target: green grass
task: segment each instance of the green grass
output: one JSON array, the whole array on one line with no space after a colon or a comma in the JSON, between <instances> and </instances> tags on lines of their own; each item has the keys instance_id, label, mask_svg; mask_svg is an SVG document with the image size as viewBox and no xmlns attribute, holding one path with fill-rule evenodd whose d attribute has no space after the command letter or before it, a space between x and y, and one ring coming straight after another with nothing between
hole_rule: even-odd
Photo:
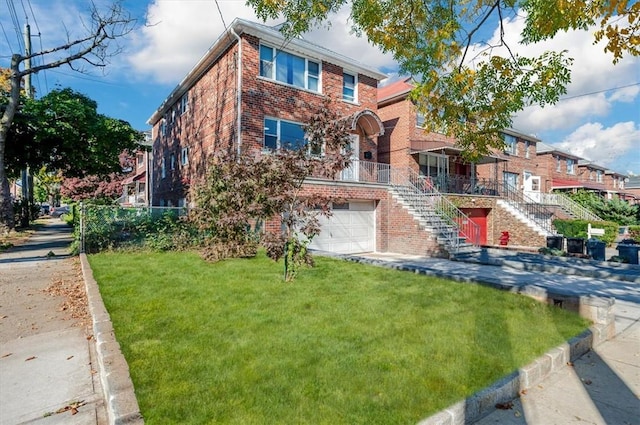
<instances>
[{"instance_id":1,"label":"green grass","mask_svg":"<svg viewBox=\"0 0 640 425\"><path fill-rule=\"evenodd\" d=\"M315 268L302 271L294 283L282 282L282 266L261 255L255 259L206 264L194 253L104 253L88 257L130 368L139 404L147 424L412 424L491 384L585 329L588 323L574 314L539 303L529 298L489 288L319 257Z\"/></svg>"}]
</instances>

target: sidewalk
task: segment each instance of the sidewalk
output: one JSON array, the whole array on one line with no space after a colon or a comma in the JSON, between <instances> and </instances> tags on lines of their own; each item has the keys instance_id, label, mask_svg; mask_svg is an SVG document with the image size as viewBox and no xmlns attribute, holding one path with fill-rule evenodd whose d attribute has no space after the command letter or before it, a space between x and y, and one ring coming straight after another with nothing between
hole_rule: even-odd
<instances>
[{"instance_id":1,"label":"sidewalk","mask_svg":"<svg viewBox=\"0 0 640 425\"><path fill-rule=\"evenodd\" d=\"M478 420L463 419L464 423L474 423L478 425L502 424L511 425L566 425L576 424L625 425L640 424L640 282L640 266L588 262L576 259L555 259L539 255L508 253L490 250L460 258L456 261L392 254L371 254L345 257L351 260L386 267L469 282L476 282L519 293L551 293L577 297L614 298L615 337L599 345L572 363L560 368L529 390L520 393L520 398L502 405L503 410L490 406L488 415ZM430 424L458 424L461 418L445 411L422 422Z\"/></svg>"},{"instance_id":2,"label":"sidewalk","mask_svg":"<svg viewBox=\"0 0 640 425\"><path fill-rule=\"evenodd\" d=\"M103 425L107 423L107 418L103 393L96 370L95 344L91 338L91 323L77 318L70 317L70 309L63 310L64 297L52 295L47 289L54 283L67 284L77 278L84 285L74 260L68 254L68 248L71 241L71 229L59 220L49 220L45 226L37 231L26 243L0 254L0 425L32 424L37 425Z\"/></svg>"}]
</instances>

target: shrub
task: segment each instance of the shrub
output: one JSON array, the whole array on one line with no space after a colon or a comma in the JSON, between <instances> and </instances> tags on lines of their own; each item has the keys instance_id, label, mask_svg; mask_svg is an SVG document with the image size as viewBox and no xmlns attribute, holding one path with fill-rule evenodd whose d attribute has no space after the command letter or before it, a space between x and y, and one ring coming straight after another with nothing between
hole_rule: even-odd
<instances>
[{"instance_id":1,"label":"shrub","mask_svg":"<svg viewBox=\"0 0 640 425\"><path fill-rule=\"evenodd\" d=\"M619 224L613 222L603 221L596 222L584 220L565 220L557 219L553 220L553 224L559 234L572 238L587 238L588 224L591 223L592 228L602 228L605 230L605 234L597 237L608 245L612 244L616 240Z\"/></svg>"}]
</instances>

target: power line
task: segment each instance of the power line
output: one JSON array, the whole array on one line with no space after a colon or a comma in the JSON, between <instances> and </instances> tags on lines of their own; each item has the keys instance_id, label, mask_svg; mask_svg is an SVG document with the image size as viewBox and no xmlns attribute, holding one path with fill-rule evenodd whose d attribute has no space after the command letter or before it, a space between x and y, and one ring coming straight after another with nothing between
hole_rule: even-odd
<instances>
[{"instance_id":1,"label":"power line","mask_svg":"<svg viewBox=\"0 0 640 425\"><path fill-rule=\"evenodd\" d=\"M567 100L582 97L589 96L593 95L607 92L636 86L640 85L640 81L635 83L630 84L623 86L622 86L591 92L565 97L560 98L559 101L563 100Z\"/></svg>"}]
</instances>

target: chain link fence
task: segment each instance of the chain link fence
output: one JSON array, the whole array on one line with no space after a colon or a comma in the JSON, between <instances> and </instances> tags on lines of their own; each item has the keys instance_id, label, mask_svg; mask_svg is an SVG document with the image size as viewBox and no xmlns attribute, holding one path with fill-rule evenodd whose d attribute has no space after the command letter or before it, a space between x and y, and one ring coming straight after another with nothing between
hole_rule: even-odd
<instances>
[{"instance_id":1,"label":"chain link fence","mask_svg":"<svg viewBox=\"0 0 640 425\"><path fill-rule=\"evenodd\" d=\"M189 219L190 209L182 207L128 207L91 205L81 204L79 210L79 233L76 237L79 252L92 253L113 249L134 249L171 250L188 248L201 245L205 237Z\"/></svg>"}]
</instances>

